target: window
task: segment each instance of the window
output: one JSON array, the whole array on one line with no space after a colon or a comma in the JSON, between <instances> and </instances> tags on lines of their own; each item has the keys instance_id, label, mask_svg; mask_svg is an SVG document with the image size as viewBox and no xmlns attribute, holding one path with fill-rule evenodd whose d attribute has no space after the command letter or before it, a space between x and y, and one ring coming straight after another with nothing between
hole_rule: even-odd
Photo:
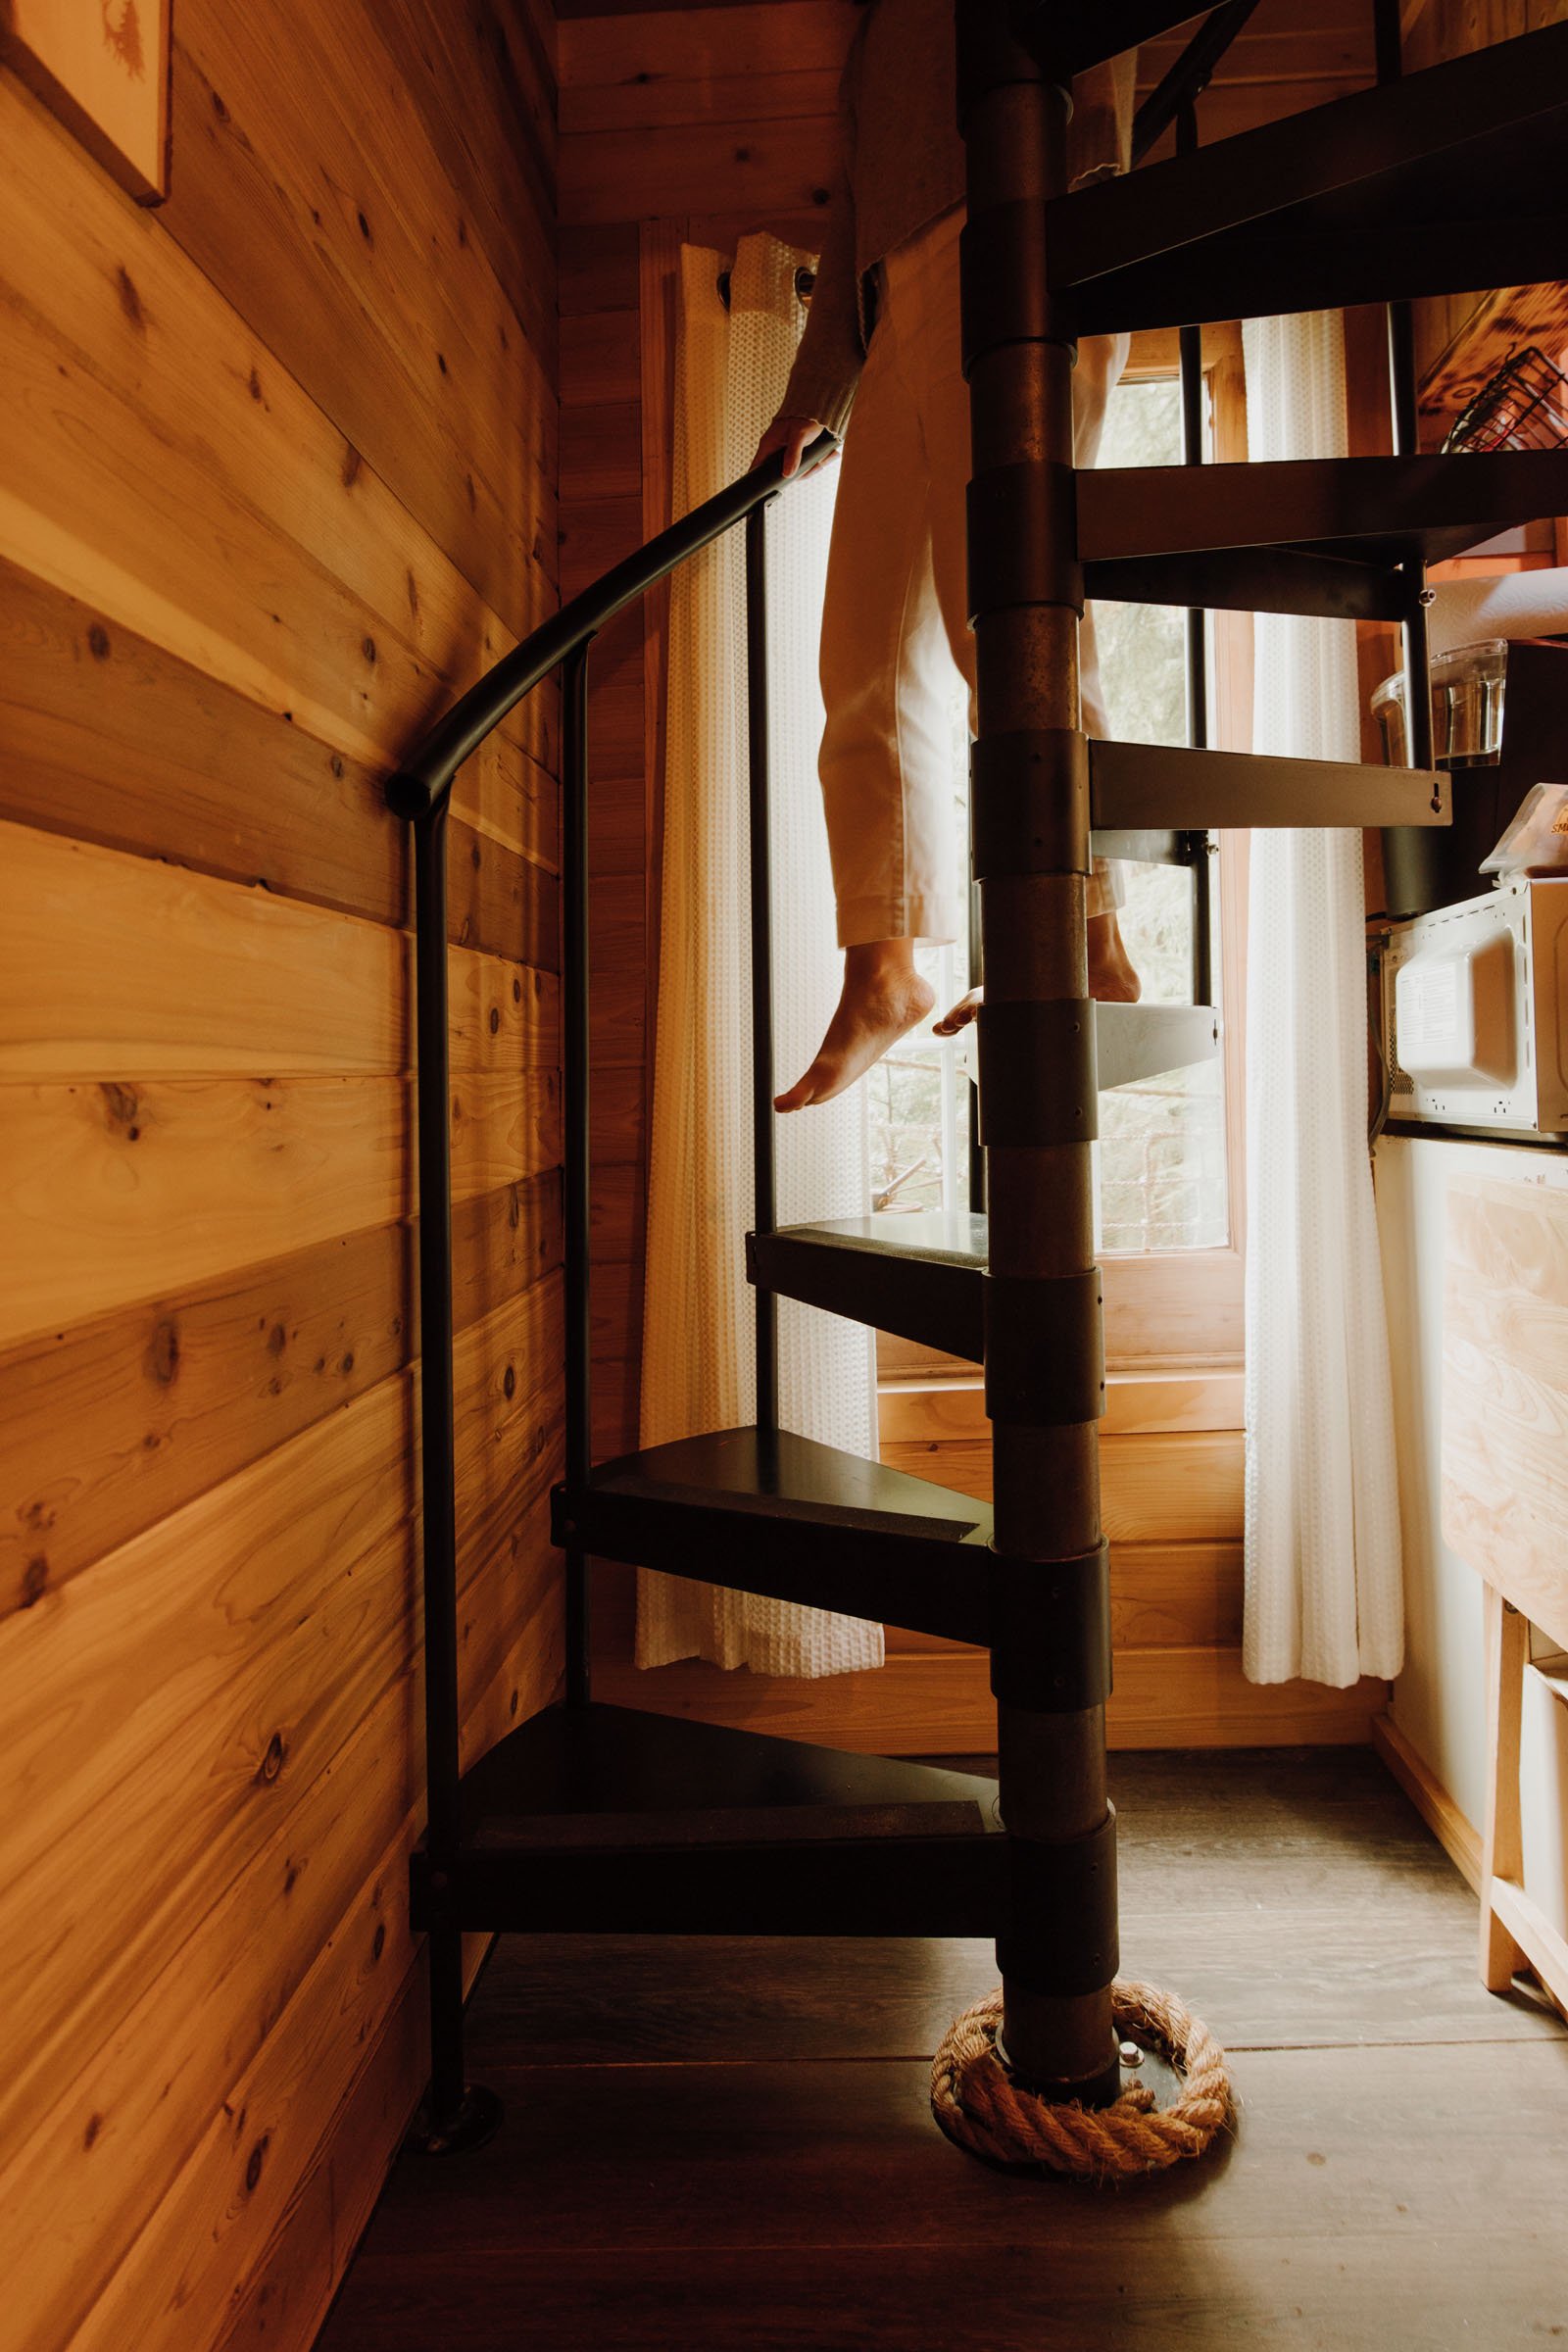
<instances>
[{"instance_id":1,"label":"window","mask_svg":"<svg viewBox=\"0 0 1568 2352\"><path fill-rule=\"evenodd\" d=\"M1105 1254L1221 1247L1227 1242L1229 1225L1223 1062L1217 1059L1155 1076L1101 1097L1099 1168L1101 1248ZM1171 608L1100 604L1095 611L1102 682L1117 735L1132 741L1179 744L1187 742L1185 614ZM1138 863L1125 869L1128 896L1120 923L1148 1004L1192 1002L1194 891L1187 868ZM1111 395L1100 462L1104 466L1178 465L1182 456L1179 391L1176 379L1164 374L1124 381Z\"/></svg>"},{"instance_id":2,"label":"window","mask_svg":"<svg viewBox=\"0 0 1568 2352\"><path fill-rule=\"evenodd\" d=\"M1228 836L1212 854L1217 935L1210 940L1215 992L1226 1016L1224 1055L1101 1097L1099 1211L1110 1349L1125 1358L1232 1356L1240 1354L1240 934L1245 896L1245 837ZM867 1082L873 1207L885 1215L966 1204L971 1088L965 1051L931 1036L928 1023L892 1052ZM1186 742L1185 615L1167 608L1101 605L1095 610L1102 674L1118 735L1130 740ZM1192 1002L1193 888L1186 867L1127 866L1122 929L1149 1002ZM1139 336L1127 374L1110 399L1102 466L1161 466L1181 462L1175 335ZM1213 740L1244 748L1250 732L1250 616L1216 615L1208 628ZM1210 457L1246 457L1239 329L1205 334ZM967 987L967 953L963 943L920 951L941 1015ZM955 858L965 856L965 712L955 698ZM930 1369L929 1354L884 1339L884 1371Z\"/></svg>"}]
</instances>

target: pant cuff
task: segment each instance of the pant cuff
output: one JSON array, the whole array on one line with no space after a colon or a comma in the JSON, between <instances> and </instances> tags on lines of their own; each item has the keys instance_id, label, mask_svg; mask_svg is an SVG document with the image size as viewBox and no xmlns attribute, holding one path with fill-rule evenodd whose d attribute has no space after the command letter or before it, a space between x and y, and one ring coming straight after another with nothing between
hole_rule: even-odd
<instances>
[{"instance_id":1,"label":"pant cuff","mask_svg":"<svg viewBox=\"0 0 1568 2352\"><path fill-rule=\"evenodd\" d=\"M956 940L963 926L961 902L955 898L929 896L904 899L866 898L841 903L838 908L838 938L841 949L894 939L907 939L942 944Z\"/></svg>"},{"instance_id":2,"label":"pant cuff","mask_svg":"<svg viewBox=\"0 0 1568 2352\"><path fill-rule=\"evenodd\" d=\"M1125 860L1097 858L1086 890L1086 914L1090 919L1115 911L1126 903L1127 893Z\"/></svg>"}]
</instances>

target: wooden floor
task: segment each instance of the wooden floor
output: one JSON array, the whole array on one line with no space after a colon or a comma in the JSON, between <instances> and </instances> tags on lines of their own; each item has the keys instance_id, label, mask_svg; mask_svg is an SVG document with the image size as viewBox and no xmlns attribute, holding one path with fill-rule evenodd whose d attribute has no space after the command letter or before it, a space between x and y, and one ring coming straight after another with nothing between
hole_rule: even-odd
<instances>
[{"instance_id":1,"label":"wooden floor","mask_svg":"<svg viewBox=\"0 0 1568 2352\"><path fill-rule=\"evenodd\" d=\"M1119 2193L992 2173L949 2147L928 2116L928 2058L952 2015L995 1981L983 1943L507 1940L498 1949L471 2004L472 2073L506 2097L507 2126L477 2156L400 2161L318 2347L324 2352L624 2352L895 2347L901 2352L1098 2352L1098 2347L1401 2352L1472 2345L1493 2352L1568 2338L1568 2032L1522 1989L1496 1999L1475 1982L1475 1900L1370 1751L1338 1749L1112 1758L1121 1831L1124 1970L1176 1989L1228 2045L1243 2105L1235 2137L1218 2156Z\"/></svg>"}]
</instances>

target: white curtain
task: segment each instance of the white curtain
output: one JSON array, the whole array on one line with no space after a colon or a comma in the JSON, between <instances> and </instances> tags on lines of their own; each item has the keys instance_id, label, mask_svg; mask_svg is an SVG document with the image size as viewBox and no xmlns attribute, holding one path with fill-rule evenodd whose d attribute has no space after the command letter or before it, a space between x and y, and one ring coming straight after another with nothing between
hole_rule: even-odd
<instances>
[{"instance_id":1,"label":"white curtain","mask_svg":"<svg viewBox=\"0 0 1568 2352\"><path fill-rule=\"evenodd\" d=\"M739 529L674 576L671 599L660 973L647 1245L641 1435L644 1447L750 1421L754 1407L753 1296L744 1277L744 1234L753 1221L743 537ZM841 965L815 764L823 718L817 683L817 639L836 470L831 465L776 501L767 517L776 1060L782 1087L811 1058L837 999ZM779 402L805 318L796 276L814 257L760 233L742 239L729 271L728 308L719 291L722 254L690 246L681 253L675 396L674 514L683 514L744 471ZM817 1676L882 1664L881 1627L643 1570L638 1579L637 1663L647 1668L693 1655L768 1674ZM870 1457L877 1451L872 1334L786 1300L780 1306L781 1420L796 1432ZM781 1224L861 1214L868 1204L862 1093L776 1122Z\"/></svg>"},{"instance_id":2,"label":"white curtain","mask_svg":"<svg viewBox=\"0 0 1568 2352\"><path fill-rule=\"evenodd\" d=\"M1402 1661L1400 1543L1386 1326L1367 1143L1364 908L1360 833L1257 828L1251 836L1248 973L1245 1672L1257 1683L1304 1678L1343 1688L1364 1674L1393 1678ZM1360 756L1354 623L1259 614L1255 623L1254 752L1353 760ZM1250 459L1333 458L1347 453L1342 318L1328 314L1249 321L1244 331Z\"/></svg>"}]
</instances>

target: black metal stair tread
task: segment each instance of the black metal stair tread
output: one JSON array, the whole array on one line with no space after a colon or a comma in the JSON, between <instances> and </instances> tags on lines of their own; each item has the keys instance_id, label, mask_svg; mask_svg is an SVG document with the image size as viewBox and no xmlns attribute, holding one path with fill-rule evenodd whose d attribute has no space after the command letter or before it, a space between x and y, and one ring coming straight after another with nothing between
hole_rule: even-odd
<instances>
[{"instance_id":1,"label":"black metal stair tread","mask_svg":"<svg viewBox=\"0 0 1568 2352\"><path fill-rule=\"evenodd\" d=\"M597 1703L546 1709L499 1743L462 1780L459 1848L437 1890L422 1848L411 1868L415 1924L427 1927L439 1899L440 1917L458 1927L615 1933L985 1935L997 1930L1005 1858L994 1780Z\"/></svg>"},{"instance_id":2,"label":"black metal stair tread","mask_svg":"<svg viewBox=\"0 0 1568 2352\"><path fill-rule=\"evenodd\" d=\"M765 1289L971 1362L983 1357L983 1304L980 1281L988 1256L986 1217L935 1210L839 1220L748 1236L748 1270L752 1279Z\"/></svg>"},{"instance_id":3,"label":"black metal stair tread","mask_svg":"<svg viewBox=\"0 0 1568 2352\"><path fill-rule=\"evenodd\" d=\"M752 1237L760 1248L774 1244L807 1242L828 1252L862 1253L887 1261L934 1264L969 1272L984 1271L988 1260L988 1220L986 1215L937 1209L900 1213L888 1212L783 1228L770 1235Z\"/></svg>"},{"instance_id":4,"label":"black metal stair tread","mask_svg":"<svg viewBox=\"0 0 1568 2352\"><path fill-rule=\"evenodd\" d=\"M1054 290L1076 289L1081 329L1176 322L1484 286L1491 281L1484 255L1508 223L1513 276L1554 278L1560 267L1560 160L1568 119L1568 27L1559 24L1499 42L1383 86L1357 92L1059 199L1047 208L1049 268Z\"/></svg>"},{"instance_id":5,"label":"black metal stair tread","mask_svg":"<svg viewBox=\"0 0 1568 2352\"><path fill-rule=\"evenodd\" d=\"M1096 739L1089 742L1092 821L1099 835L1103 829L1135 829L1179 821L1206 830L1266 825L1307 827L1411 824L1440 825L1452 821L1448 777L1442 771Z\"/></svg>"},{"instance_id":6,"label":"black metal stair tread","mask_svg":"<svg viewBox=\"0 0 1568 2352\"><path fill-rule=\"evenodd\" d=\"M1212 1006L1141 1002L1136 1004L1096 1004L1096 1051L1100 1090L1103 1093L1213 1058L1218 1052L1219 1032L1217 1017Z\"/></svg>"},{"instance_id":7,"label":"black metal stair tread","mask_svg":"<svg viewBox=\"0 0 1568 2352\"><path fill-rule=\"evenodd\" d=\"M1327 207L1307 208L1095 279L1070 297L1077 333L1135 331L1232 318L1487 292L1505 254L1510 277L1523 284L1553 283L1562 266L1561 209L1513 210L1505 140L1490 158L1468 152L1464 170L1505 175L1473 203L1475 219L1398 218L1397 174L1388 174L1370 200L1389 207L1375 237L1356 233L1356 223L1326 219Z\"/></svg>"},{"instance_id":8,"label":"black metal stair tread","mask_svg":"<svg viewBox=\"0 0 1568 2352\"><path fill-rule=\"evenodd\" d=\"M774 1515L782 1504L796 1523L851 1528L859 1533L953 1542L966 1542L990 1516L981 1503L968 1504L950 1490L784 1430L775 1436L745 1427L685 1440L628 1455L598 1466L589 1475L589 1494L679 1503L687 1507Z\"/></svg>"},{"instance_id":9,"label":"black metal stair tread","mask_svg":"<svg viewBox=\"0 0 1568 2352\"><path fill-rule=\"evenodd\" d=\"M1350 458L1079 471L1075 476L1079 553L1087 566L1229 550L1281 549L1380 566L1416 558L1429 563L1443 560L1505 528L1568 511L1568 448L1442 456Z\"/></svg>"},{"instance_id":10,"label":"black metal stair tread","mask_svg":"<svg viewBox=\"0 0 1568 2352\"><path fill-rule=\"evenodd\" d=\"M705 1435L627 1455L595 1467L579 1492L557 1488L552 1501L554 1537L602 1556L703 1579L728 1589L813 1605L963 1641L984 1642L989 1623L989 1585L985 1570L992 1521L990 1505L864 1458L787 1432L774 1434L748 1427Z\"/></svg>"},{"instance_id":11,"label":"black metal stair tread","mask_svg":"<svg viewBox=\"0 0 1568 2352\"><path fill-rule=\"evenodd\" d=\"M1496 42L1394 81L1350 93L1057 198L1047 206L1049 273L1057 291L1311 203L1333 198L1348 202L1348 221L1369 235L1380 223L1363 197L1368 179L1427 165L1465 219L1478 191L1454 186L1453 150L1501 137L1508 138L1520 169L1537 156L1532 128L1568 115L1568 26L1558 24ZM1560 148L1555 140L1541 160L1560 171Z\"/></svg>"},{"instance_id":12,"label":"black metal stair tread","mask_svg":"<svg viewBox=\"0 0 1568 2352\"><path fill-rule=\"evenodd\" d=\"M1386 561L1359 561L1342 554L1324 554L1288 546L1187 550L1093 562L1084 565L1085 593L1093 599L1218 611L1262 612L1321 617L1398 622L1404 618L1410 590L1402 576ZM1429 534L1433 546L1453 533Z\"/></svg>"},{"instance_id":13,"label":"black metal stair tread","mask_svg":"<svg viewBox=\"0 0 1568 2352\"><path fill-rule=\"evenodd\" d=\"M1091 847L1097 857L1117 858L1133 861L1196 867L1208 854L1207 834L1200 829L1167 826L1128 828L1099 823L1092 828Z\"/></svg>"},{"instance_id":14,"label":"black metal stair tread","mask_svg":"<svg viewBox=\"0 0 1568 2352\"><path fill-rule=\"evenodd\" d=\"M501 1741L464 1778L461 1801L464 1844L555 1845L572 1837L599 1847L618 1838L648 1842L717 1844L771 1833L780 1838L821 1838L845 1816L880 1816L880 1835L909 1834L913 1810L929 1816L924 1835L992 1829L997 1784L975 1776L595 1702L584 1708L552 1706Z\"/></svg>"}]
</instances>

